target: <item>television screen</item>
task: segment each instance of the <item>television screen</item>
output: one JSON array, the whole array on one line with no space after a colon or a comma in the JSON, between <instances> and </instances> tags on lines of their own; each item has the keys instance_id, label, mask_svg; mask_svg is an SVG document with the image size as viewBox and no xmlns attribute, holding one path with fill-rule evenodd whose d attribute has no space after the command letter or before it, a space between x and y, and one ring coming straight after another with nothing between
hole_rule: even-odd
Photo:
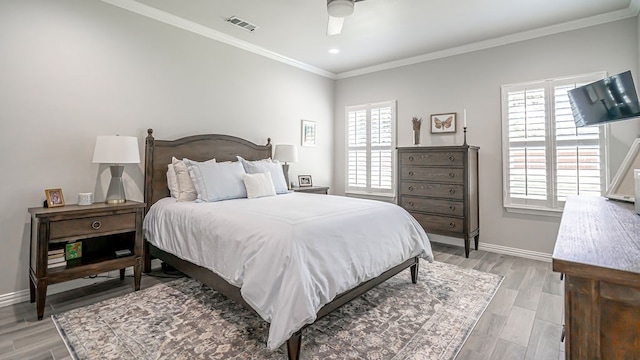
<instances>
[{"instance_id":1,"label":"television screen","mask_svg":"<svg viewBox=\"0 0 640 360\"><path fill-rule=\"evenodd\" d=\"M575 122L577 127L596 125L613 121L625 120L640 117L640 106L630 70L568 91L568 94Z\"/></svg>"}]
</instances>

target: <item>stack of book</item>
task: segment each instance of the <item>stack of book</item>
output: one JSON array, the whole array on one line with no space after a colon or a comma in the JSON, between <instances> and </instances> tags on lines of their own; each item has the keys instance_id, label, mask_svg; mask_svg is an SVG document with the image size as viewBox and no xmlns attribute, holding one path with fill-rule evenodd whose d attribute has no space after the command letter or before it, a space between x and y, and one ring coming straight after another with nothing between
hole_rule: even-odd
<instances>
[{"instance_id":1,"label":"stack of book","mask_svg":"<svg viewBox=\"0 0 640 360\"><path fill-rule=\"evenodd\" d=\"M64 267L66 266L65 251L64 249L55 249L53 250L49 250L48 253L48 268L53 268Z\"/></svg>"}]
</instances>

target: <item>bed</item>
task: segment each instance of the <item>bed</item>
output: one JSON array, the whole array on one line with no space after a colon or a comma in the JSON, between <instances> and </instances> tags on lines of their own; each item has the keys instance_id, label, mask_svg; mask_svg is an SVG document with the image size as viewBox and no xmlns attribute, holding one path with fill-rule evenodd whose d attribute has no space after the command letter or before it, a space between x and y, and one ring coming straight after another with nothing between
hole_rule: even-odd
<instances>
[{"instance_id":1,"label":"bed","mask_svg":"<svg viewBox=\"0 0 640 360\"><path fill-rule=\"evenodd\" d=\"M232 136L215 134L190 136L175 140L156 140L149 128L145 149L145 200L147 208L145 220L145 271L150 271L151 257L158 258L182 272L245 306L270 323L268 347L274 349L286 342L289 359L299 359L302 329L405 269L410 268L411 282L417 283L419 257L433 260L429 241L419 224L402 209L392 204L369 202L335 196L294 193L256 199L238 199L206 203L191 203L177 202L169 197L166 173L173 157L204 161L215 158L217 162L236 161L238 156L249 161L271 158L272 148L269 138L265 146ZM350 216L368 219L369 223L358 226L346 226L339 223L352 224ZM377 225L383 223L398 223L396 227ZM238 239L246 241L239 246Z\"/></svg>"}]
</instances>

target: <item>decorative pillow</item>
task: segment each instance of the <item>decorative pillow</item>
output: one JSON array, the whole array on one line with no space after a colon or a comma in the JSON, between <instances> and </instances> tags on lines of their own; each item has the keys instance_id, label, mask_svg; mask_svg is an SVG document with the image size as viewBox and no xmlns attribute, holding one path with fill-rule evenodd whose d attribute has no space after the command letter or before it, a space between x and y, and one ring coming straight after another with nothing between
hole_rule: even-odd
<instances>
[{"instance_id":1,"label":"decorative pillow","mask_svg":"<svg viewBox=\"0 0 640 360\"><path fill-rule=\"evenodd\" d=\"M186 166L184 162L173 157L172 160L172 164L176 175L178 186L178 194L177 201L194 201L197 197L197 193Z\"/></svg>"},{"instance_id":2,"label":"decorative pillow","mask_svg":"<svg viewBox=\"0 0 640 360\"><path fill-rule=\"evenodd\" d=\"M183 160L188 169L194 184L197 191L197 201L204 201L209 202L239 198L247 198L247 193L243 182L244 168L240 162L225 162L221 163L211 162L197 162L185 158Z\"/></svg>"},{"instance_id":3,"label":"decorative pillow","mask_svg":"<svg viewBox=\"0 0 640 360\"><path fill-rule=\"evenodd\" d=\"M170 196L177 199L179 196L179 188L178 184L177 177L173 164L168 164L168 168L166 176L167 176L167 182L168 188L170 192Z\"/></svg>"},{"instance_id":4,"label":"decorative pillow","mask_svg":"<svg viewBox=\"0 0 640 360\"><path fill-rule=\"evenodd\" d=\"M277 195L278 194L283 194L289 192L286 182L281 164L276 160L266 159L254 161L248 161L239 156L237 157L248 174L267 173L271 173L272 181Z\"/></svg>"},{"instance_id":5,"label":"decorative pillow","mask_svg":"<svg viewBox=\"0 0 640 360\"><path fill-rule=\"evenodd\" d=\"M244 174L243 179L244 183L247 193L247 198L251 199L255 198L271 196L275 196L276 194L270 173L258 173L256 174Z\"/></svg>"}]
</instances>

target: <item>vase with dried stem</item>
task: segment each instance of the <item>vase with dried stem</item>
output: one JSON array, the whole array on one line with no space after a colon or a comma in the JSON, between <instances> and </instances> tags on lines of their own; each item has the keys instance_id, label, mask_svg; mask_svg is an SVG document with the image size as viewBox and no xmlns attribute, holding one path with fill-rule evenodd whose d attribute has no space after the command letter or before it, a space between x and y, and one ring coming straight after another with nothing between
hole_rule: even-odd
<instances>
[{"instance_id":1,"label":"vase with dried stem","mask_svg":"<svg viewBox=\"0 0 640 360\"><path fill-rule=\"evenodd\" d=\"M420 118L416 116L415 115L412 119L413 130L414 138L414 145L419 145L420 143L420 130L422 122L422 118Z\"/></svg>"}]
</instances>

